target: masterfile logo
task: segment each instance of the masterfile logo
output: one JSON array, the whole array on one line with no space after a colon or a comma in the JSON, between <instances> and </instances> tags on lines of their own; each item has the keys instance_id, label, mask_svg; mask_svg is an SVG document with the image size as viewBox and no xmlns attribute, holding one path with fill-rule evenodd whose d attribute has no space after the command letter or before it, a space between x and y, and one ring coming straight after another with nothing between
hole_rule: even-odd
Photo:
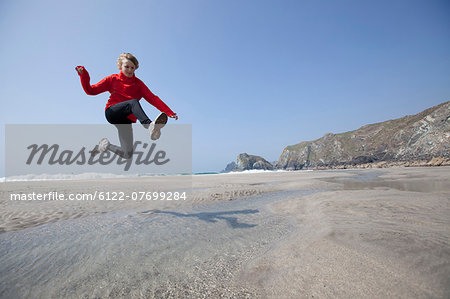
<instances>
[{"instance_id":1,"label":"masterfile logo","mask_svg":"<svg viewBox=\"0 0 450 299\"><path fill-rule=\"evenodd\" d=\"M147 130L140 126L135 125L128 141L133 141L132 150L128 155L118 155L119 150L126 147L120 139L114 126L110 125L6 125L6 177L34 174L78 174L88 172L122 174L168 174L191 173L192 169L192 136L191 125L166 125L162 131L162 137L156 141L152 141ZM113 148L117 149L99 152L94 149L99 140L106 137L112 145L108 149Z\"/></svg>"},{"instance_id":2,"label":"masterfile logo","mask_svg":"<svg viewBox=\"0 0 450 299\"><path fill-rule=\"evenodd\" d=\"M77 153L72 150L67 150L59 151L60 148L58 144L54 144L50 146L47 144L43 144L39 146L36 144L32 144L26 148L30 150L30 154L26 162L27 166L35 163L39 165L46 163L49 165L85 165L83 164L93 165L98 164L103 165L107 165L115 162L119 165L124 165L124 171L128 171L133 163L137 165L146 164L144 165L149 165L153 163L156 165L163 165L169 162L170 158L166 158L166 152L163 150L159 150L153 155L155 149L157 145L156 143L152 143L149 147L147 143L136 141L133 147L133 153L131 157L125 158L107 151L94 155L93 151L89 151L88 159L86 153L86 148L82 147ZM138 149L141 143L143 150ZM144 150L148 147L147 151Z\"/></svg>"}]
</instances>

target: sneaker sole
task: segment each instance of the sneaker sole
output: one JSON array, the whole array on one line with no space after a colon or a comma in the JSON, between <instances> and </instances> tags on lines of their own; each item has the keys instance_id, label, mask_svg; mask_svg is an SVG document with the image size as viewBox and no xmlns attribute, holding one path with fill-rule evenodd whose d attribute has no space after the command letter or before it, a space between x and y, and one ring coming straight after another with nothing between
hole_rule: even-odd
<instances>
[{"instance_id":1,"label":"sneaker sole","mask_svg":"<svg viewBox=\"0 0 450 299\"><path fill-rule=\"evenodd\" d=\"M161 130L166 124L168 120L168 116L164 113L161 113L155 120L152 128L151 135L152 136L150 136L152 140L156 140L160 138L161 134Z\"/></svg>"},{"instance_id":2,"label":"sneaker sole","mask_svg":"<svg viewBox=\"0 0 450 299\"><path fill-rule=\"evenodd\" d=\"M101 152L105 152L107 149L107 145L108 147L110 143L108 139L106 138L102 138L99 143L97 149ZM104 143L105 143L106 141L106 145L101 144Z\"/></svg>"}]
</instances>

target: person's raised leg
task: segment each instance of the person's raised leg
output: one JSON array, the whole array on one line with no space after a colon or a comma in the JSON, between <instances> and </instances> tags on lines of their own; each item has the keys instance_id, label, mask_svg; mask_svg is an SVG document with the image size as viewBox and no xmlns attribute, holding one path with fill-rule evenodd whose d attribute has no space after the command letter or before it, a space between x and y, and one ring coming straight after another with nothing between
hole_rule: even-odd
<instances>
[{"instance_id":1,"label":"person's raised leg","mask_svg":"<svg viewBox=\"0 0 450 299\"><path fill-rule=\"evenodd\" d=\"M116 104L108 108L108 110L111 110L110 113L125 115L129 115L129 114L133 113L136 117L146 129L149 129L150 136L152 140L156 140L160 138L161 134L161 129L164 127L168 120L168 116L164 113L160 113L156 119L152 122L145 113L142 108L138 100L134 99L130 100Z\"/></svg>"},{"instance_id":2,"label":"person's raised leg","mask_svg":"<svg viewBox=\"0 0 450 299\"><path fill-rule=\"evenodd\" d=\"M151 121L142 108L142 107L137 99L133 99L131 100L125 101L114 105L109 107L108 110L109 110L109 114L115 116L119 115L121 119L122 118L125 117L133 113L136 117L145 128L149 128L148 127L151 122ZM113 121L113 123L118 123L115 121Z\"/></svg>"}]
</instances>

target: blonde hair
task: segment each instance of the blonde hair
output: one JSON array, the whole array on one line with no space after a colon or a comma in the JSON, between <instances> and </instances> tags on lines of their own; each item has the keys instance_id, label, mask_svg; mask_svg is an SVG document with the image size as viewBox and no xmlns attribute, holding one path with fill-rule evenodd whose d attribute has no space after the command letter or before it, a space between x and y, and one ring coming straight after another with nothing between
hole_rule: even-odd
<instances>
[{"instance_id":1,"label":"blonde hair","mask_svg":"<svg viewBox=\"0 0 450 299\"><path fill-rule=\"evenodd\" d=\"M118 66L120 70L122 66L122 64L125 59L131 61L135 65L135 69L138 69L139 65L139 63L136 57L133 55L129 53L122 53L118 58L117 62L117 66Z\"/></svg>"}]
</instances>

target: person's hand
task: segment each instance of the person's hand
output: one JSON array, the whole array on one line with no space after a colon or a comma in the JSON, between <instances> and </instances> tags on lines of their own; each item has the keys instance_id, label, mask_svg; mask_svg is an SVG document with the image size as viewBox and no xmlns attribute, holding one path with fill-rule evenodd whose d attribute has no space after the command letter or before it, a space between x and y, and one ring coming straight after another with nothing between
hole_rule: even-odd
<instances>
[{"instance_id":1,"label":"person's hand","mask_svg":"<svg viewBox=\"0 0 450 299\"><path fill-rule=\"evenodd\" d=\"M75 68L79 75L82 75L84 71L84 67L82 66L78 66Z\"/></svg>"},{"instance_id":2,"label":"person's hand","mask_svg":"<svg viewBox=\"0 0 450 299\"><path fill-rule=\"evenodd\" d=\"M178 120L178 117L176 113L174 113L174 114L169 117L176 119L174 120Z\"/></svg>"}]
</instances>

